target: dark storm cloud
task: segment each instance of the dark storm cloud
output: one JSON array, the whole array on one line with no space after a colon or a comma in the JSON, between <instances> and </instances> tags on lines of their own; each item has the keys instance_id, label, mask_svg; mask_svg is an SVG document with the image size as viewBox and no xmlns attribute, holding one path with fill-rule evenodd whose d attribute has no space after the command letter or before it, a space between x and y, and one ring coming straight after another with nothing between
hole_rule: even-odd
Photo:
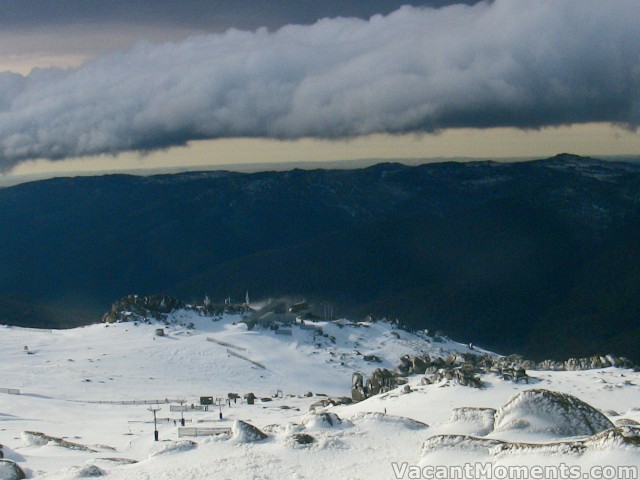
<instances>
[{"instance_id":1,"label":"dark storm cloud","mask_svg":"<svg viewBox=\"0 0 640 480\"><path fill-rule=\"evenodd\" d=\"M594 0L498 0L469 7L457 5L436 10L406 7L387 16L375 16L369 20L345 19L323 20L311 26L286 26L277 31L229 32L158 45L139 45L130 51L106 55L73 70L36 70L26 77L12 74L0 74L0 165L6 169L22 161L41 157L51 159L135 150L150 150L183 144L191 140L228 137L302 138L342 138L377 133L431 132L450 127L512 126L526 128L598 121L637 126L640 119L640 32L640 2L633 0L598 1Z\"/></svg>"},{"instance_id":2,"label":"dark storm cloud","mask_svg":"<svg viewBox=\"0 0 640 480\"><path fill-rule=\"evenodd\" d=\"M275 28L292 23L299 24L312 23L321 18L343 16L367 18L375 14L387 14L404 5L440 7L457 3L474 4L480 0L286 0L185 0L180 2L173 0L64 0L0 0L0 26L16 28L37 27L54 25L131 23L152 25L160 24L209 30L217 30L232 27L242 29L255 29L262 26Z\"/></svg>"}]
</instances>

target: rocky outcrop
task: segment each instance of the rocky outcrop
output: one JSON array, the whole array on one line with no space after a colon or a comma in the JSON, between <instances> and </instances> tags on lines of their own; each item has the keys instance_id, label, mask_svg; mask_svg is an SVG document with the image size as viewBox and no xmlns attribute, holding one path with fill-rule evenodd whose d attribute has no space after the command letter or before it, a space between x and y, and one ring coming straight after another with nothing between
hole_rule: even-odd
<instances>
[{"instance_id":1,"label":"rocky outcrop","mask_svg":"<svg viewBox=\"0 0 640 480\"><path fill-rule=\"evenodd\" d=\"M435 371L431 369L427 370L427 375L421 379L421 384L426 385L435 384L439 384L443 382L454 382L460 385L476 388L480 388L484 385L481 380L476 374L476 372L472 366L466 364L461 366L451 366L439 369Z\"/></svg>"},{"instance_id":2,"label":"rocky outcrop","mask_svg":"<svg viewBox=\"0 0 640 480\"><path fill-rule=\"evenodd\" d=\"M428 355L422 356L413 356L405 355L400 358L400 363L394 370L398 375L417 374L424 373L424 371L432 364Z\"/></svg>"},{"instance_id":3,"label":"rocky outcrop","mask_svg":"<svg viewBox=\"0 0 640 480\"><path fill-rule=\"evenodd\" d=\"M22 437L24 444L28 446L32 445L39 446L52 445L69 449L95 453L98 451L85 445L68 441L58 437L50 436L40 432L28 431L22 432Z\"/></svg>"},{"instance_id":4,"label":"rocky outcrop","mask_svg":"<svg viewBox=\"0 0 640 480\"><path fill-rule=\"evenodd\" d=\"M385 368L381 369L376 369L371 376L368 382L368 395L374 395L391 390L397 386L406 382L406 380L398 383L398 376L393 374L394 373Z\"/></svg>"},{"instance_id":5,"label":"rocky outcrop","mask_svg":"<svg viewBox=\"0 0 640 480\"><path fill-rule=\"evenodd\" d=\"M495 373L511 370L569 371L580 371L611 367L622 368L635 368L634 363L625 357L620 357L613 355L595 355L590 357L578 358L571 358L565 361L545 360L537 363L526 359L518 355L510 355L501 357L485 357L482 361L489 369Z\"/></svg>"},{"instance_id":6,"label":"rocky outcrop","mask_svg":"<svg viewBox=\"0 0 640 480\"><path fill-rule=\"evenodd\" d=\"M571 358L563 362L548 360L541 362L536 365L536 370L571 371L579 371L610 367L625 368L634 368L635 366L633 362L626 358L613 355L606 355L602 356L596 355L591 357L579 358Z\"/></svg>"},{"instance_id":7,"label":"rocky outcrop","mask_svg":"<svg viewBox=\"0 0 640 480\"><path fill-rule=\"evenodd\" d=\"M373 395L386 392L398 386L406 383L406 379L396 373L384 368L377 368L372 374L369 379L365 380L364 376L359 372L354 373L352 377L352 384L351 397L353 401L361 401Z\"/></svg>"},{"instance_id":8,"label":"rocky outcrop","mask_svg":"<svg viewBox=\"0 0 640 480\"><path fill-rule=\"evenodd\" d=\"M615 422L615 426L618 427L640 427L640 422L636 421L632 419L624 418L620 418L622 419L617 419Z\"/></svg>"},{"instance_id":9,"label":"rocky outcrop","mask_svg":"<svg viewBox=\"0 0 640 480\"><path fill-rule=\"evenodd\" d=\"M311 404L309 408L309 411L315 410L320 408L324 408L329 406L346 405L353 403L352 398L346 397L331 397L329 398L322 399Z\"/></svg>"},{"instance_id":10,"label":"rocky outcrop","mask_svg":"<svg viewBox=\"0 0 640 480\"><path fill-rule=\"evenodd\" d=\"M119 300L114 302L109 312L102 317L102 322L107 323L114 323L130 321L157 320L162 320L170 313L174 311L186 307L183 303L174 297L163 295L142 296L136 295L128 295Z\"/></svg>"},{"instance_id":11,"label":"rocky outcrop","mask_svg":"<svg viewBox=\"0 0 640 480\"><path fill-rule=\"evenodd\" d=\"M474 363L468 362L466 356L462 354L454 354L445 358L437 357L432 358L428 355L416 356L406 355L400 358L401 362L393 371L386 369L376 369L369 379L365 381L363 375L357 371L352 378L352 400L361 401L371 396L388 391L399 386L407 383L406 375L417 374L426 375L422 380L422 385L437 383L444 381L454 381L461 385L479 388L483 385L480 379L476 374L479 370ZM470 357L482 358L475 354Z\"/></svg>"},{"instance_id":12,"label":"rocky outcrop","mask_svg":"<svg viewBox=\"0 0 640 480\"><path fill-rule=\"evenodd\" d=\"M250 311L248 305L238 304L233 304L215 305L210 303L200 306L188 305L174 297L166 295L153 295L149 296L135 295L128 295L113 303L111 309L102 318L102 323L113 323L137 321L144 322L150 322L151 320L164 321L170 313L179 310L188 310L195 311L202 315L214 317L218 317L225 313L232 314L241 314Z\"/></svg>"},{"instance_id":13,"label":"rocky outcrop","mask_svg":"<svg viewBox=\"0 0 640 480\"><path fill-rule=\"evenodd\" d=\"M423 443L420 464L428 463L430 454L445 451L458 452L467 454L471 452L482 453L492 458L512 457L517 454L567 455L576 456L592 451L600 452L607 448L617 448L624 447L640 449L640 429L628 428L612 428L580 440L570 439L572 440L543 443L510 442L493 439L482 438L466 435L437 435L429 438Z\"/></svg>"},{"instance_id":14,"label":"rocky outcrop","mask_svg":"<svg viewBox=\"0 0 640 480\"><path fill-rule=\"evenodd\" d=\"M526 370L573 371L612 367L625 368L637 368L629 359L612 355L598 356L577 359L573 358L563 362L548 360L538 363L525 359L519 355L497 356L468 352L449 354L445 357L432 357L427 354L415 356L405 355L400 358L400 364L391 371L384 369L377 369L367 381L360 372L353 373L352 382L352 400L361 401L370 396L385 392L406 382L404 376L417 374L425 376L420 380L423 385L438 384L445 382L454 382L460 385L476 388L481 388L483 384L479 375L491 373L499 376L506 381L529 384L532 380Z\"/></svg>"}]
</instances>

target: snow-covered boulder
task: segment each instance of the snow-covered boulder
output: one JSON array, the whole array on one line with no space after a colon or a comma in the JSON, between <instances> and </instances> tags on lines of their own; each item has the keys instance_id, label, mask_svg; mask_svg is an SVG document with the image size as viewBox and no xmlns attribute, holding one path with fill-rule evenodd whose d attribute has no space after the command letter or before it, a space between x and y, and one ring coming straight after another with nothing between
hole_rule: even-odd
<instances>
[{"instance_id":1,"label":"snow-covered boulder","mask_svg":"<svg viewBox=\"0 0 640 480\"><path fill-rule=\"evenodd\" d=\"M289 422L285 424L273 424L265 426L262 430L267 434L282 435L290 435L294 433L298 433L304 431L304 426L294 423Z\"/></svg>"},{"instance_id":2,"label":"snow-covered boulder","mask_svg":"<svg viewBox=\"0 0 640 480\"><path fill-rule=\"evenodd\" d=\"M0 459L0 480L21 480L26 478L25 474L21 467L14 462L10 460L4 459Z\"/></svg>"},{"instance_id":3,"label":"snow-covered boulder","mask_svg":"<svg viewBox=\"0 0 640 480\"><path fill-rule=\"evenodd\" d=\"M232 430L233 437L240 443L252 443L261 441L267 438L267 434L266 434L256 427L250 424L240 420L236 420L233 425Z\"/></svg>"},{"instance_id":4,"label":"snow-covered boulder","mask_svg":"<svg viewBox=\"0 0 640 480\"><path fill-rule=\"evenodd\" d=\"M150 458L163 455L182 452L186 451L191 450L197 447L196 443L190 440L181 440L183 441L172 442L168 444L163 446L156 451L150 454Z\"/></svg>"},{"instance_id":5,"label":"snow-covered boulder","mask_svg":"<svg viewBox=\"0 0 640 480\"><path fill-rule=\"evenodd\" d=\"M47 436L39 432L24 431L21 435L23 443L23 445L27 447L32 446L43 446L47 445L50 441L50 437Z\"/></svg>"},{"instance_id":6,"label":"snow-covered boulder","mask_svg":"<svg viewBox=\"0 0 640 480\"><path fill-rule=\"evenodd\" d=\"M613 424L599 411L572 395L540 389L535 389L522 392L514 397L495 413L495 432L514 432L539 433L570 437L592 435L614 427Z\"/></svg>"},{"instance_id":7,"label":"snow-covered boulder","mask_svg":"<svg viewBox=\"0 0 640 480\"><path fill-rule=\"evenodd\" d=\"M491 408L482 408L463 407L453 409L449 421L449 425L455 428L457 433L483 436L492 432L494 428L494 423L496 410Z\"/></svg>"},{"instance_id":8,"label":"snow-covered boulder","mask_svg":"<svg viewBox=\"0 0 640 480\"><path fill-rule=\"evenodd\" d=\"M30 431L24 431L21 436L25 446L40 446L51 445L66 448L72 450L77 450L96 453L98 451L85 445L68 441L62 438L51 436L40 432Z\"/></svg>"},{"instance_id":9,"label":"snow-covered boulder","mask_svg":"<svg viewBox=\"0 0 640 480\"><path fill-rule=\"evenodd\" d=\"M420 430L428 428L428 425L424 423L407 417L391 415L379 412L360 412L351 418L352 423L356 424L370 422L384 423L397 425L410 430Z\"/></svg>"},{"instance_id":10,"label":"snow-covered boulder","mask_svg":"<svg viewBox=\"0 0 640 480\"><path fill-rule=\"evenodd\" d=\"M318 429L333 428L339 426L341 426L343 422L338 415L332 412L323 412L319 413L313 412L309 412L304 416L302 420L302 424L308 429Z\"/></svg>"},{"instance_id":11,"label":"snow-covered boulder","mask_svg":"<svg viewBox=\"0 0 640 480\"><path fill-rule=\"evenodd\" d=\"M632 419L624 418L620 418L622 419L617 419L615 422L616 427L640 427L640 422L638 422Z\"/></svg>"},{"instance_id":12,"label":"snow-covered boulder","mask_svg":"<svg viewBox=\"0 0 640 480\"><path fill-rule=\"evenodd\" d=\"M602 432L585 439L584 444L590 449L603 451L608 450L618 449L622 447L631 447L640 450L640 427L632 426L624 426L608 430Z\"/></svg>"},{"instance_id":13,"label":"snow-covered boulder","mask_svg":"<svg viewBox=\"0 0 640 480\"><path fill-rule=\"evenodd\" d=\"M420 466L431 465L443 459L454 458L456 454L467 455L474 455L478 458L494 461L501 458L508 458L512 461L518 454L529 458L533 455L544 457L566 457L572 460L590 452L608 452L621 451L625 449L640 450L640 429L631 427L609 429L579 440L571 439L564 441L557 441L538 443L508 442L499 440L462 435L436 435L426 440L423 445L421 453Z\"/></svg>"},{"instance_id":14,"label":"snow-covered boulder","mask_svg":"<svg viewBox=\"0 0 640 480\"><path fill-rule=\"evenodd\" d=\"M468 453L476 453L489 454L493 449L501 447L505 443L501 441L484 438L479 438L467 435L436 435L429 438L423 443L421 455L422 458L435 452L448 451L456 451Z\"/></svg>"},{"instance_id":15,"label":"snow-covered boulder","mask_svg":"<svg viewBox=\"0 0 640 480\"><path fill-rule=\"evenodd\" d=\"M104 471L95 465L89 464L90 465L85 465L76 469L75 476L78 478L92 478L101 477L105 475Z\"/></svg>"},{"instance_id":16,"label":"snow-covered boulder","mask_svg":"<svg viewBox=\"0 0 640 480\"><path fill-rule=\"evenodd\" d=\"M306 446L311 445L317 442L316 438L306 433L295 433L285 438L285 444L291 448L294 448L302 446Z\"/></svg>"}]
</instances>

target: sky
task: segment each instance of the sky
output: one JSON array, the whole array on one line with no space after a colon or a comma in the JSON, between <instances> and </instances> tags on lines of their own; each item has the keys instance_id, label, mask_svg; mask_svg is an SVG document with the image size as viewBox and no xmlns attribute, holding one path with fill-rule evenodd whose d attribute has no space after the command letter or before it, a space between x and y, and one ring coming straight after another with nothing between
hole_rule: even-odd
<instances>
[{"instance_id":1,"label":"sky","mask_svg":"<svg viewBox=\"0 0 640 480\"><path fill-rule=\"evenodd\" d=\"M9 174L258 163L413 158L539 158L565 152L596 156L640 155L640 27L640 3L636 0L535 0L453 1L331 0L197 1L0 0L0 173Z\"/></svg>"}]
</instances>

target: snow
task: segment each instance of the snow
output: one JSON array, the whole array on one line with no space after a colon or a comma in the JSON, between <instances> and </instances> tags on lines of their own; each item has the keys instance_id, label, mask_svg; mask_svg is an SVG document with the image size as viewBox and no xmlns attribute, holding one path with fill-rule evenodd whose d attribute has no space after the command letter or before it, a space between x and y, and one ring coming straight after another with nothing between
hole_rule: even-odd
<instances>
[{"instance_id":1,"label":"snow","mask_svg":"<svg viewBox=\"0 0 640 480\"><path fill-rule=\"evenodd\" d=\"M438 430L444 434L447 430L452 433L458 434L483 436L491 433L494 429L496 411L491 408L482 408L460 407L452 410L448 424L443 426Z\"/></svg>"},{"instance_id":2,"label":"snow","mask_svg":"<svg viewBox=\"0 0 640 480\"><path fill-rule=\"evenodd\" d=\"M529 390L519 394L498 410L495 416L495 428L496 432L541 433L563 437L572 437L592 435L614 427L613 425L603 414L572 396L545 390Z\"/></svg>"},{"instance_id":3,"label":"snow","mask_svg":"<svg viewBox=\"0 0 640 480\"><path fill-rule=\"evenodd\" d=\"M143 323L98 324L70 330L39 330L0 326L0 388L20 389L21 395L0 394L0 439L6 458L16 461L31 479L75 479L101 475L107 479L194 479L215 478L245 479L383 479L394 478L392 463L420 467L428 465L459 465L469 461L482 461L495 465L556 465L564 461L587 469L594 465L640 465L640 450L618 434L601 433L599 437L572 437L588 445L579 454L553 444L567 440L562 432L493 429L493 409L499 411L521 392L540 388L574 395L614 420L623 418L640 422L640 373L615 368L570 372L530 371L532 385L511 383L491 373L481 376L486 388L474 389L450 383L420 385L420 376L409 377L410 393L400 387L356 404L332 406L309 413L310 405L329 396L350 396L351 374L357 370L369 376L376 368L394 368L403 354L445 356L451 352L469 352L467 346L450 341L437 342L424 334L411 334L385 322L307 322L319 331L293 327L291 337L260 329L248 330L239 316L227 315L216 321L192 311L172 313L167 324ZM225 427L235 433L208 437L178 438L181 413L169 411L176 400L198 405L200 395L223 399L221 407L184 412L187 427ZM256 427L268 435L266 439L248 443L242 421ZM84 451L22 432L38 432L89 448ZM132 403L157 401L159 442L154 441L153 417L148 404ZM295 441L294 434L309 434L314 441L305 445ZM257 397L255 405L248 405L241 396L252 391ZM226 404L229 391L241 394L237 403ZM365 362L364 355L377 355L382 363ZM509 455L500 454L500 444L510 447ZM515 408L509 410L513 420L522 417ZM165 328L166 337L155 336L158 327ZM545 446L525 448L523 441ZM540 419L548 421L547 410L541 410ZM251 361L227 353L230 349Z\"/></svg>"}]
</instances>

